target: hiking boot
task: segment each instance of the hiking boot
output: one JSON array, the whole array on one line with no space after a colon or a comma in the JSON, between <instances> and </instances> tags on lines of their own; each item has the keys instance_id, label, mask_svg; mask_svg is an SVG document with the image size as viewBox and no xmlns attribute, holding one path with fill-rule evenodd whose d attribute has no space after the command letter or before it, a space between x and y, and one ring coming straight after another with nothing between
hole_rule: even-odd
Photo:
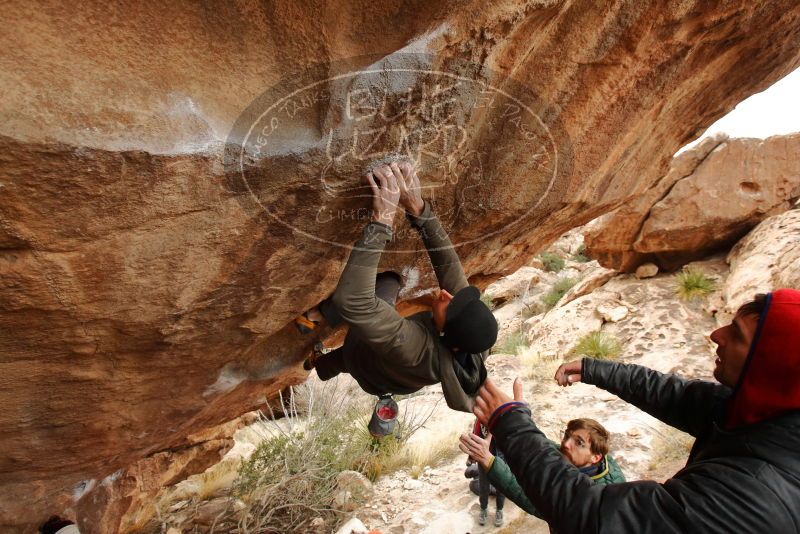
<instances>
[{"instance_id":1,"label":"hiking boot","mask_svg":"<svg viewBox=\"0 0 800 534\"><path fill-rule=\"evenodd\" d=\"M494 522L494 526L498 527L502 526L504 521L503 514L503 510L496 510L495 518Z\"/></svg>"},{"instance_id":2,"label":"hiking boot","mask_svg":"<svg viewBox=\"0 0 800 534\"><path fill-rule=\"evenodd\" d=\"M486 524L488 513L488 509L482 508L480 511L478 520L478 524L482 526Z\"/></svg>"}]
</instances>

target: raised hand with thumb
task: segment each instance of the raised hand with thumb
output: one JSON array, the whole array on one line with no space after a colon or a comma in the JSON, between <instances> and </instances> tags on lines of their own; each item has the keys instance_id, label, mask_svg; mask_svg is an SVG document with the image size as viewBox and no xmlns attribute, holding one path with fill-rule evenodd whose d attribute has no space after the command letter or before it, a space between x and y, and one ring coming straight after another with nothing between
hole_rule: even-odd
<instances>
[{"instance_id":1,"label":"raised hand with thumb","mask_svg":"<svg viewBox=\"0 0 800 534\"><path fill-rule=\"evenodd\" d=\"M554 377L555 381L561 386L569 386L582 380L582 360L576 360L574 361L562 364L557 370Z\"/></svg>"},{"instance_id":2,"label":"raised hand with thumb","mask_svg":"<svg viewBox=\"0 0 800 534\"><path fill-rule=\"evenodd\" d=\"M491 379L487 379L484 384L480 389L478 393L473 411L475 415L483 424L487 424L489 419L497 408L511 401L523 402L523 388L522 381L516 377L512 388L513 394L513 399L499 389Z\"/></svg>"}]
</instances>

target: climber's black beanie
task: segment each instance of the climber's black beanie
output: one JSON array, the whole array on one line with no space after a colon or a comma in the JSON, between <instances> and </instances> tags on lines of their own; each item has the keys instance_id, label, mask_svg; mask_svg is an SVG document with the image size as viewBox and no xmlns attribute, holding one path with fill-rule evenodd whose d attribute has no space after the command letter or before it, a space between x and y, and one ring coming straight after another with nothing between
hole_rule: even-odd
<instances>
[{"instance_id":1,"label":"climber's black beanie","mask_svg":"<svg viewBox=\"0 0 800 534\"><path fill-rule=\"evenodd\" d=\"M480 291L475 286L469 286L458 291L447 307L442 341L450 348L457 348L462 352L477 354L490 349L496 341L498 332L498 325L491 311L480 299Z\"/></svg>"}]
</instances>

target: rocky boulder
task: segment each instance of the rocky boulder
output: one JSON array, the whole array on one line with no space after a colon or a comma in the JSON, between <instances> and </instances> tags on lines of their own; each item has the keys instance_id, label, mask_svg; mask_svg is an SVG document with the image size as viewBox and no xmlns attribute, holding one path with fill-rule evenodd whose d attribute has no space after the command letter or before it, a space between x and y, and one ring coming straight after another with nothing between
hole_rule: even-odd
<instances>
[{"instance_id":1,"label":"rocky boulder","mask_svg":"<svg viewBox=\"0 0 800 534\"><path fill-rule=\"evenodd\" d=\"M597 310L599 303L616 302L618 295L600 289L590 294L577 298L562 306L558 306L541 317L535 317L524 325L526 337L538 358L551 360L560 357L565 357L580 339L587 334L600 329L604 322L604 318Z\"/></svg>"},{"instance_id":2,"label":"rocky boulder","mask_svg":"<svg viewBox=\"0 0 800 534\"><path fill-rule=\"evenodd\" d=\"M727 261L730 265L730 272L722 289L722 294L725 304L717 314L717 320L720 325L727 324L741 305L750 300L758 293L764 293L780 288L800 288L800 209L794 209L779 215L771 217L762 222L734 247L727 256Z\"/></svg>"},{"instance_id":3,"label":"rocky boulder","mask_svg":"<svg viewBox=\"0 0 800 534\"><path fill-rule=\"evenodd\" d=\"M507 301L526 296L533 285L534 288L545 281L548 282L555 278L555 275L534 267L524 266L515 272L488 286L484 292L495 306L501 306Z\"/></svg>"},{"instance_id":4,"label":"rocky boulder","mask_svg":"<svg viewBox=\"0 0 800 534\"><path fill-rule=\"evenodd\" d=\"M765 140L751 139L731 139L721 136L706 139L697 146L675 157L667 174L651 188L626 205L603 217L602 222L592 227L585 235L588 254L603 265L631 273L642 263L652 261L662 269L673 270L688 262L729 247L763 219L789 209L800 196L800 134L772 137Z\"/></svg>"},{"instance_id":5,"label":"rocky boulder","mask_svg":"<svg viewBox=\"0 0 800 534\"><path fill-rule=\"evenodd\" d=\"M0 338L3 354L0 424L0 527L30 530L54 512L78 519L83 533L124 531L137 502L129 498L129 479L113 475L143 460L197 445L192 436L262 406L282 389L306 378L299 364L315 340L295 334L292 318L330 294L369 212L360 176L366 162L400 149L418 160L424 189L448 229L471 280L483 286L518 267L557 236L622 204L658 183L673 153L745 97L767 87L800 63L800 6L795 2L701 2L673 4L627 0L612 5L508 0L497 2L441 0L367 4L240 1L228 4L87 1L71 9L44 8L34 3L12 0L2 4L0 138ZM402 270L408 283L402 298L417 297L435 283L417 236L398 218L397 233L379 268ZM217 456L207 451L175 472L201 471Z\"/></svg>"}]
</instances>

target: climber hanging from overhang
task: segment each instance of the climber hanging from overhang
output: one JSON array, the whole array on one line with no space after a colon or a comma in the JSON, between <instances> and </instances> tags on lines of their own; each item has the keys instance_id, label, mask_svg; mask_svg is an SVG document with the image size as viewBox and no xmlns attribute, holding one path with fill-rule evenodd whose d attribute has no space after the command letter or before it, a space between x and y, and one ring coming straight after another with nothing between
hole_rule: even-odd
<instances>
[{"instance_id":1,"label":"climber hanging from overhang","mask_svg":"<svg viewBox=\"0 0 800 534\"><path fill-rule=\"evenodd\" d=\"M342 373L350 373L364 391L380 397L369 430L376 436L391 433L397 406L389 395L413 393L426 386L441 382L445 400L450 408L470 413L477 392L487 375L484 360L497 337L498 327L493 314L481 300L479 290L468 283L459 259L449 238L428 202L422 199L419 179L412 163L407 158L391 156L372 164L367 170L367 177L372 193L372 219L364 229L362 238L355 244L333 295L297 319L298 328L305 333L324 320L332 327L344 321L350 326L343 346L325 354L319 343L304 365L307 370L316 368L320 380L328 380ZM403 319L394 307L402 282L401 276L393 272L376 273L381 255L392 235L395 216L398 206L402 207L411 226L419 232L429 254L440 288L431 299L431 312L422 312Z\"/></svg>"}]
</instances>

